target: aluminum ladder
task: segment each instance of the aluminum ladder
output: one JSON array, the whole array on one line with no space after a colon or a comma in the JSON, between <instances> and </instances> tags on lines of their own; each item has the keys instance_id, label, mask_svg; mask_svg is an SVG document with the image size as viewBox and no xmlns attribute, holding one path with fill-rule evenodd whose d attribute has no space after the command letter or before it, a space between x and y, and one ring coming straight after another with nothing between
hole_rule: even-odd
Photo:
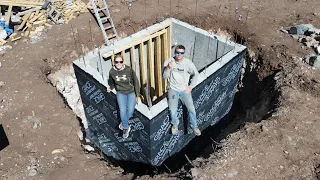
<instances>
[{"instance_id":1,"label":"aluminum ladder","mask_svg":"<svg viewBox=\"0 0 320 180\"><path fill-rule=\"evenodd\" d=\"M118 35L109 12L107 5L106 0L91 0L92 5L94 13L101 30L105 40L105 43L106 45L110 45L110 40L113 39L117 39L118 41ZM110 32L111 29L112 33L112 34L108 36L107 31Z\"/></svg>"}]
</instances>

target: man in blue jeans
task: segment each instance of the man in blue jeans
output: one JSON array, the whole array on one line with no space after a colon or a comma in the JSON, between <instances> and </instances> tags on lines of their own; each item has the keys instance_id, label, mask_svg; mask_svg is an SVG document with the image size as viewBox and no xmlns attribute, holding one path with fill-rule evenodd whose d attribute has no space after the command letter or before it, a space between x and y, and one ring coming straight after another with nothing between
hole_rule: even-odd
<instances>
[{"instance_id":1,"label":"man in blue jeans","mask_svg":"<svg viewBox=\"0 0 320 180\"><path fill-rule=\"evenodd\" d=\"M163 78L168 80L168 103L170 111L172 128L171 129L173 135L177 135L178 131L179 120L177 116L178 105L179 99L180 99L187 109L189 114L190 123L196 136L200 136L201 132L198 127L197 123L197 119L192 97L191 92L193 88L196 84L198 79L199 73L196 68L194 64L190 59L184 58L185 48L183 45L178 45L175 49L175 56L165 61L164 65ZM193 76L193 77L189 86L190 77Z\"/></svg>"}]
</instances>

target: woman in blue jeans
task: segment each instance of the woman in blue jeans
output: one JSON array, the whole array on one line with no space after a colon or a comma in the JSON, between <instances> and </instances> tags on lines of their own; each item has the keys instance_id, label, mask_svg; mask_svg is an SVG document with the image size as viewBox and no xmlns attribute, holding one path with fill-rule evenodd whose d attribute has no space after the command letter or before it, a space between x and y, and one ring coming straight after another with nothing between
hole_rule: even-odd
<instances>
[{"instance_id":1,"label":"woman in blue jeans","mask_svg":"<svg viewBox=\"0 0 320 180\"><path fill-rule=\"evenodd\" d=\"M139 88L140 90L139 82L135 73L130 66L124 64L123 56L117 54L114 59L114 65L109 72L109 77L108 82L110 87L106 90L109 92L115 88L117 92L116 97L117 95L117 101L119 106L121 122L119 126L119 129L123 130L123 138L128 138L131 129L129 125L129 120L133 115L136 103L140 103L140 97Z\"/></svg>"}]
</instances>

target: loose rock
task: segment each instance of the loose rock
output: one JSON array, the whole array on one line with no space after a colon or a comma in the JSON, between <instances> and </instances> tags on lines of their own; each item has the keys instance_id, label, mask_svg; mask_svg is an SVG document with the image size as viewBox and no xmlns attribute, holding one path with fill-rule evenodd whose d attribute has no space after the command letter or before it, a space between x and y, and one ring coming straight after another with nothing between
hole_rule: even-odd
<instances>
[{"instance_id":1,"label":"loose rock","mask_svg":"<svg viewBox=\"0 0 320 180\"><path fill-rule=\"evenodd\" d=\"M310 57L309 62L310 65L316 68L320 68L320 56L312 56L314 57Z\"/></svg>"},{"instance_id":2,"label":"loose rock","mask_svg":"<svg viewBox=\"0 0 320 180\"><path fill-rule=\"evenodd\" d=\"M5 84L5 82L1 81L0 82L0 88L4 86Z\"/></svg>"},{"instance_id":3,"label":"loose rock","mask_svg":"<svg viewBox=\"0 0 320 180\"><path fill-rule=\"evenodd\" d=\"M35 169L30 169L28 173L28 176L32 177L33 176L37 175L37 170Z\"/></svg>"},{"instance_id":4,"label":"loose rock","mask_svg":"<svg viewBox=\"0 0 320 180\"><path fill-rule=\"evenodd\" d=\"M313 25L311 24L299 24L301 25L297 25L290 28L290 34L299 35L303 35L307 30L308 32L308 30L313 28Z\"/></svg>"},{"instance_id":5,"label":"loose rock","mask_svg":"<svg viewBox=\"0 0 320 180\"><path fill-rule=\"evenodd\" d=\"M191 172L192 177L197 177L199 175L199 171L195 168L193 168L192 167Z\"/></svg>"},{"instance_id":6,"label":"loose rock","mask_svg":"<svg viewBox=\"0 0 320 180\"><path fill-rule=\"evenodd\" d=\"M63 153L65 151L62 149L56 149L54 150L53 150L51 154L56 154Z\"/></svg>"},{"instance_id":7,"label":"loose rock","mask_svg":"<svg viewBox=\"0 0 320 180\"><path fill-rule=\"evenodd\" d=\"M80 141L84 140L83 139L83 133L80 129L77 133L77 135Z\"/></svg>"},{"instance_id":8,"label":"loose rock","mask_svg":"<svg viewBox=\"0 0 320 180\"><path fill-rule=\"evenodd\" d=\"M93 152L94 150L94 148L89 145L82 145L82 146L85 150L89 152Z\"/></svg>"}]
</instances>

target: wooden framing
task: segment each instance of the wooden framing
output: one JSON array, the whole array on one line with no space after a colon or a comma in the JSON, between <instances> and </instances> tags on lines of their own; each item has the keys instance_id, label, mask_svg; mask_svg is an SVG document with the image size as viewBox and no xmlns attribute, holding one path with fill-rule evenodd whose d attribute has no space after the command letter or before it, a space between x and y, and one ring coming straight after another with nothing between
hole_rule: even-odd
<instances>
[{"instance_id":1,"label":"wooden framing","mask_svg":"<svg viewBox=\"0 0 320 180\"><path fill-rule=\"evenodd\" d=\"M130 52L131 66L134 71L135 71L135 61L136 63L135 56L135 51L134 53L135 47L134 46L130 48Z\"/></svg>"},{"instance_id":2,"label":"wooden framing","mask_svg":"<svg viewBox=\"0 0 320 180\"><path fill-rule=\"evenodd\" d=\"M140 71L141 87L141 92L145 92L143 90L143 86L146 84L146 75L145 68L144 47L144 43L140 43L139 46L139 53L140 67Z\"/></svg>"},{"instance_id":3,"label":"wooden framing","mask_svg":"<svg viewBox=\"0 0 320 180\"><path fill-rule=\"evenodd\" d=\"M156 54L155 66L157 87L157 95L158 97L162 96L163 92L162 77L162 63L161 59L162 55L161 49L161 40L160 35L156 37L156 43L155 41L156 50L155 54ZM163 55L164 57L164 54Z\"/></svg>"},{"instance_id":4,"label":"wooden framing","mask_svg":"<svg viewBox=\"0 0 320 180\"><path fill-rule=\"evenodd\" d=\"M10 23L10 19L13 6L28 7L41 7L44 3L44 1L42 0L10 0L0 0L0 5L4 5L8 6L8 9L7 14L5 18L5 24L9 25L8 24ZM35 18L34 22L36 20ZM37 11L39 11L38 9Z\"/></svg>"},{"instance_id":5,"label":"wooden framing","mask_svg":"<svg viewBox=\"0 0 320 180\"><path fill-rule=\"evenodd\" d=\"M171 52L171 46L169 46L171 43L171 23L167 23L160 27L155 28L153 32L149 31L148 30L147 34L139 37L135 37L127 44L123 46L116 46L113 50L103 54L104 58L113 60L115 54L121 53L123 57L125 62L129 63L130 62L132 69L140 72L141 89L140 91L143 96L144 92L144 88L148 84L149 93L153 102L160 97L166 92L166 88L165 88L167 84L162 77L162 73L164 61L169 57L169 52ZM138 52L138 56L136 60L135 54L136 49ZM140 63L135 63L137 59ZM142 98L146 100L146 97Z\"/></svg>"},{"instance_id":6,"label":"wooden framing","mask_svg":"<svg viewBox=\"0 0 320 180\"><path fill-rule=\"evenodd\" d=\"M13 6L11 5L9 5L6 17L5 18L5 24L7 24L8 25L10 21L11 14Z\"/></svg>"},{"instance_id":7,"label":"wooden framing","mask_svg":"<svg viewBox=\"0 0 320 180\"><path fill-rule=\"evenodd\" d=\"M14 6L29 7L41 7L44 3L44 1L40 0L0 0L0 5Z\"/></svg>"},{"instance_id":8,"label":"wooden framing","mask_svg":"<svg viewBox=\"0 0 320 180\"><path fill-rule=\"evenodd\" d=\"M155 93L155 82L154 65L154 56L153 52L152 39L149 39L147 42L147 54L148 62L147 60L148 66L148 75L149 87L150 95L151 99L154 99Z\"/></svg>"},{"instance_id":9,"label":"wooden framing","mask_svg":"<svg viewBox=\"0 0 320 180\"><path fill-rule=\"evenodd\" d=\"M169 37L168 38L168 33L166 33L162 35L163 40L162 41L162 55L163 53L162 60L161 69L163 70L164 67L163 67L165 60L169 58L170 57L168 51L169 53L169 49L166 47L170 47L170 48L172 47L168 46L168 39L172 39ZM162 85L164 88L163 92L164 91L165 93L167 85L167 80L164 80L163 84Z\"/></svg>"}]
</instances>

